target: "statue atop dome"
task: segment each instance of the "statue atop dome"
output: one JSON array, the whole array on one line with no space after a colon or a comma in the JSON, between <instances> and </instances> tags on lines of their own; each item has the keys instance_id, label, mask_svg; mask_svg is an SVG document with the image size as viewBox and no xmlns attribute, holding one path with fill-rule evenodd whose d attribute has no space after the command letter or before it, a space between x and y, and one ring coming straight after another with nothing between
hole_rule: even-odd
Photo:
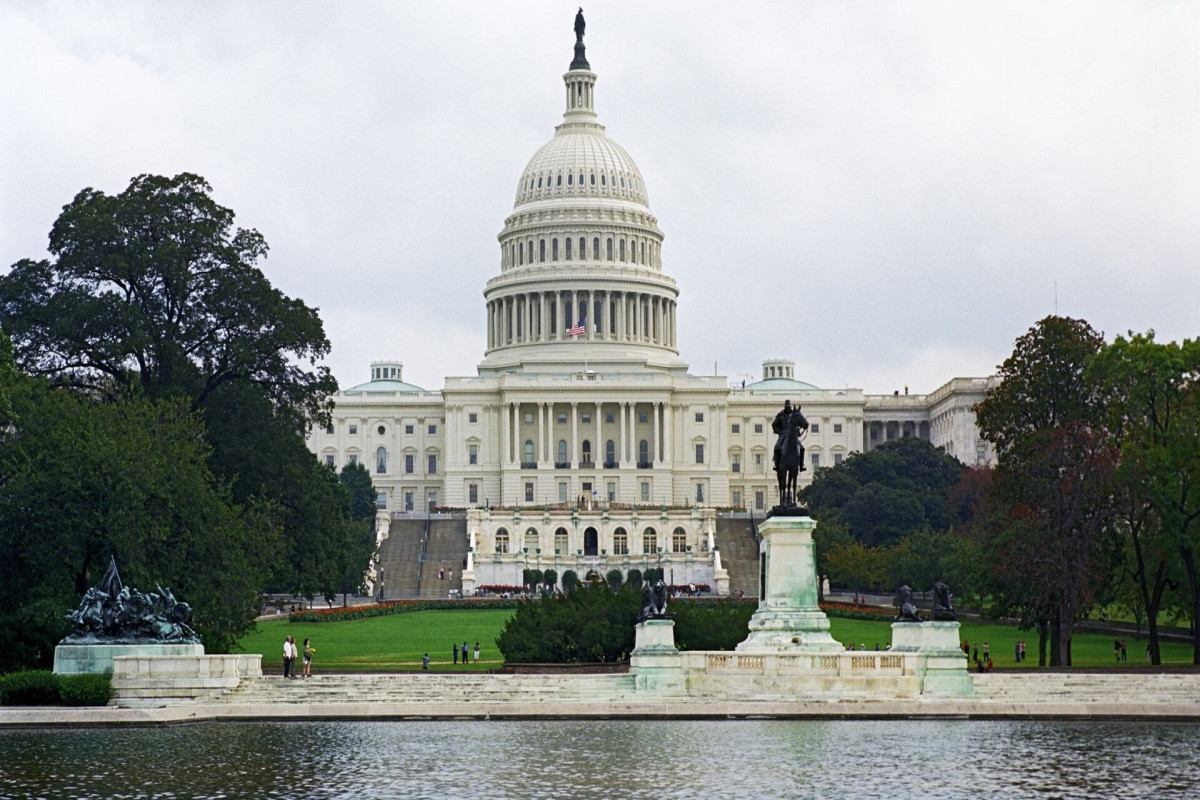
<instances>
[{"instance_id":1,"label":"statue atop dome","mask_svg":"<svg viewBox=\"0 0 1200 800\"><path fill-rule=\"evenodd\" d=\"M576 35L576 40L574 48L574 58L570 65L570 70L590 70L590 65L586 59L585 50L583 39L586 27L586 23L583 14L582 7L580 7L575 18L574 25L574 31Z\"/></svg>"}]
</instances>

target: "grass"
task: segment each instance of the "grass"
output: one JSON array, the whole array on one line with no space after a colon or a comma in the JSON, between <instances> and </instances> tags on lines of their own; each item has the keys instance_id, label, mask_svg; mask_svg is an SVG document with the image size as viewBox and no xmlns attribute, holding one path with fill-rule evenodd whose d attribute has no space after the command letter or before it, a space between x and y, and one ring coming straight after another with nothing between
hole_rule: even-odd
<instances>
[{"instance_id":1,"label":"grass","mask_svg":"<svg viewBox=\"0 0 1200 800\"><path fill-rule=\"evenodd\" d=\"M503 660L494 642L513 611L466 609L412 612L353 621L308 624L292 623L282 619L259 622L257 631L240 642L245 652L262 654L264 672L278 674L282 672L282 644L286 635L294 635L298 644L310 636L317 651L313 663L314 674L322 670L395 671L420 669L423 653L429 652L432 670L479 671L501 667ZM989 643L991 657L997 667L1017 667L1013 654L1015 641L1025 639L1028 659L1019 666L1032 669L1037 667L1037 637L1035 631L1020 631L1008 625L963 622L960 636L973 644ZM864 644L871 651L877 642L882 650L891 639L890 622L835 619L830 619L833 638L843 643ZM1114 665L1112 636L1083 632L1072 638L1073 664L1081 668ZM1163 665L1190 665L1192 649L1190 643L1163 642ZM1128 639L1128 666L1145 665L1145 640ZM465 667L453 663L449 649L453 641L459 648L466 639L473 660ZM481 660L476 665L473 654L475 641L481 644Z\"/></svg>"}]
</instances>

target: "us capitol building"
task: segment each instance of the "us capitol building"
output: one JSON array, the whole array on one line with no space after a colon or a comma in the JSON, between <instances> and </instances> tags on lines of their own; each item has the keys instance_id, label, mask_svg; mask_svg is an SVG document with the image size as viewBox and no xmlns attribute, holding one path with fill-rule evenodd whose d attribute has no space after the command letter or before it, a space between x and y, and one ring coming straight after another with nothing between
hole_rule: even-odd
<instances>
[{"instance_id":1,"label":"us capitol building","mask_svg":"<svg viewBox=\"0 0 1200 800\"><path fill-rule=\"evenodd\" d=\"M394 520L419 515L436 506L467 510L468 571L462 577L465 594L481 584L520 584L521 568L538 563L597 570L678 559L675 581L723 585L720 558L714 551L713 522L718 508L744 509L760 516L776 502L771 422L786 398L800 404L811 426L800 486L810 483L815 470L897 438L916 435L969 464L993 463L994 453L978 434L973 410L994 378L954 378L929 395L866 395L859 389L823 389L795 378L794 362L783 357L763 361L761 381L731 387L725 376L693 376L680 358L676 335L677 283L663 268L663 233L650 207L647 187L633 157L607 135L596 114L596 75L587 62L580 33L564 86L565 113L552 138L533 155L517 181L515 203L499 235L500 269L484 288L487 349L474 377L447 377L440 393L405 383L399 361L372 362L370 381L336 393L332 426L309 432L309 447L328 465L367 464L377 489L379 506Z\"/></svg>"}]
</instances>

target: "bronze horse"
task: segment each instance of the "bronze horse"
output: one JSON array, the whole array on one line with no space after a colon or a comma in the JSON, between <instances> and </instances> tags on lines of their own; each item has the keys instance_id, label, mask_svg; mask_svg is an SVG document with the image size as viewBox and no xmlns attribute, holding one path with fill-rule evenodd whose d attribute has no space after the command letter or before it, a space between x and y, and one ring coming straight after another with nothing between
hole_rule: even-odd
<instances>
[{"instance_id":1,"label":"bronze horse","mask_svg":"<svg viewBox=\"0 0 1200 800\"><path fill-rule=\"evenodd\" d=\"M777 467L777 473L780 499L779 506L785 508L796 506L796 489L798 474L802 469L803 449L800 444L797 426L801 415L793 413L786 416L786 422L781 435L781 444Z\"/></svg>"}]
</instances>

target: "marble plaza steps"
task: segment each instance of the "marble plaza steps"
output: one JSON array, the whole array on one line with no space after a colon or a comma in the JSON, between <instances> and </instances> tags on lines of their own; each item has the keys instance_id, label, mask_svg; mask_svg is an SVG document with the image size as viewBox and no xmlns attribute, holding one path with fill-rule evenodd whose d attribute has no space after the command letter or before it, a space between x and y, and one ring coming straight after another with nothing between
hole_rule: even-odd
<instances>
[{"instance_id":1,"label":"marble plaza steps","mask_svg":"<svg viewBox=\"0 0 1200 800\"><path fill-rule=\"evenodd\" d=\"M756 597L758 593L758 578L759 546L754 537L753 527L749 519L718 518L716 522L715 541L720 550L722 565L729 575L729 590L732 595L736 589L741 589L746 597Z\"/></svg>"},{"instance_id":2,"label":"marble plaza steps","mask_svg":"<svg viewBox=\"0 0 1200 800\"><path fill-rule=\"evenodd\" d=\"M977 700L992 703L1093 703L1098 702L1151 704L1200 703L1200 673L1140 673L1123 671L1110 673L1019 672L972 673Z\"/></svg>"},{"instance_id":3,"label":"marble plaza steps","mask_svg":"<svg viewBox=\"0 0 1200 800\"><path fill-rule=\"evenodd\" d=\"M418 672L391 674L354 674L318 675L308 679L287 680L274 676L244 680L238 688L221 697L219 702L240 704L271 703L411 703L434 702L503 703L535 703L541 701L591 703L631 699L634 695L634 679L632 675L613 674L597 675L548 675Z\"/></svg>"},{"instance_id":4,"label":"marble plaza steps","mask_svg":"<svg viewBox=\"0 0 1200 800\"><path fill-rule=\"evenodd\" d=\"M382 543L379 554L381 571L386 599L417 598L420 566L419 561L426 521L422 519L400 519L390 521L388 536Z\"/></svg>"},{"instance_id":5,"label":"marble plaza steps","mask_svg":"<svg viewBox=\"0 0 1200 800\"><path fill-rule=\"evenodd\" d=\"M468 544L466 518L430 520L430 530L428 543L426 547L425 564L422 571L418 596L425 598L436 598L445 599L451 589L461 590L462 586L461 576L467 553ZM453 569L453 580L438 580L438 567Z\"/></svg>"}]
</instances>

